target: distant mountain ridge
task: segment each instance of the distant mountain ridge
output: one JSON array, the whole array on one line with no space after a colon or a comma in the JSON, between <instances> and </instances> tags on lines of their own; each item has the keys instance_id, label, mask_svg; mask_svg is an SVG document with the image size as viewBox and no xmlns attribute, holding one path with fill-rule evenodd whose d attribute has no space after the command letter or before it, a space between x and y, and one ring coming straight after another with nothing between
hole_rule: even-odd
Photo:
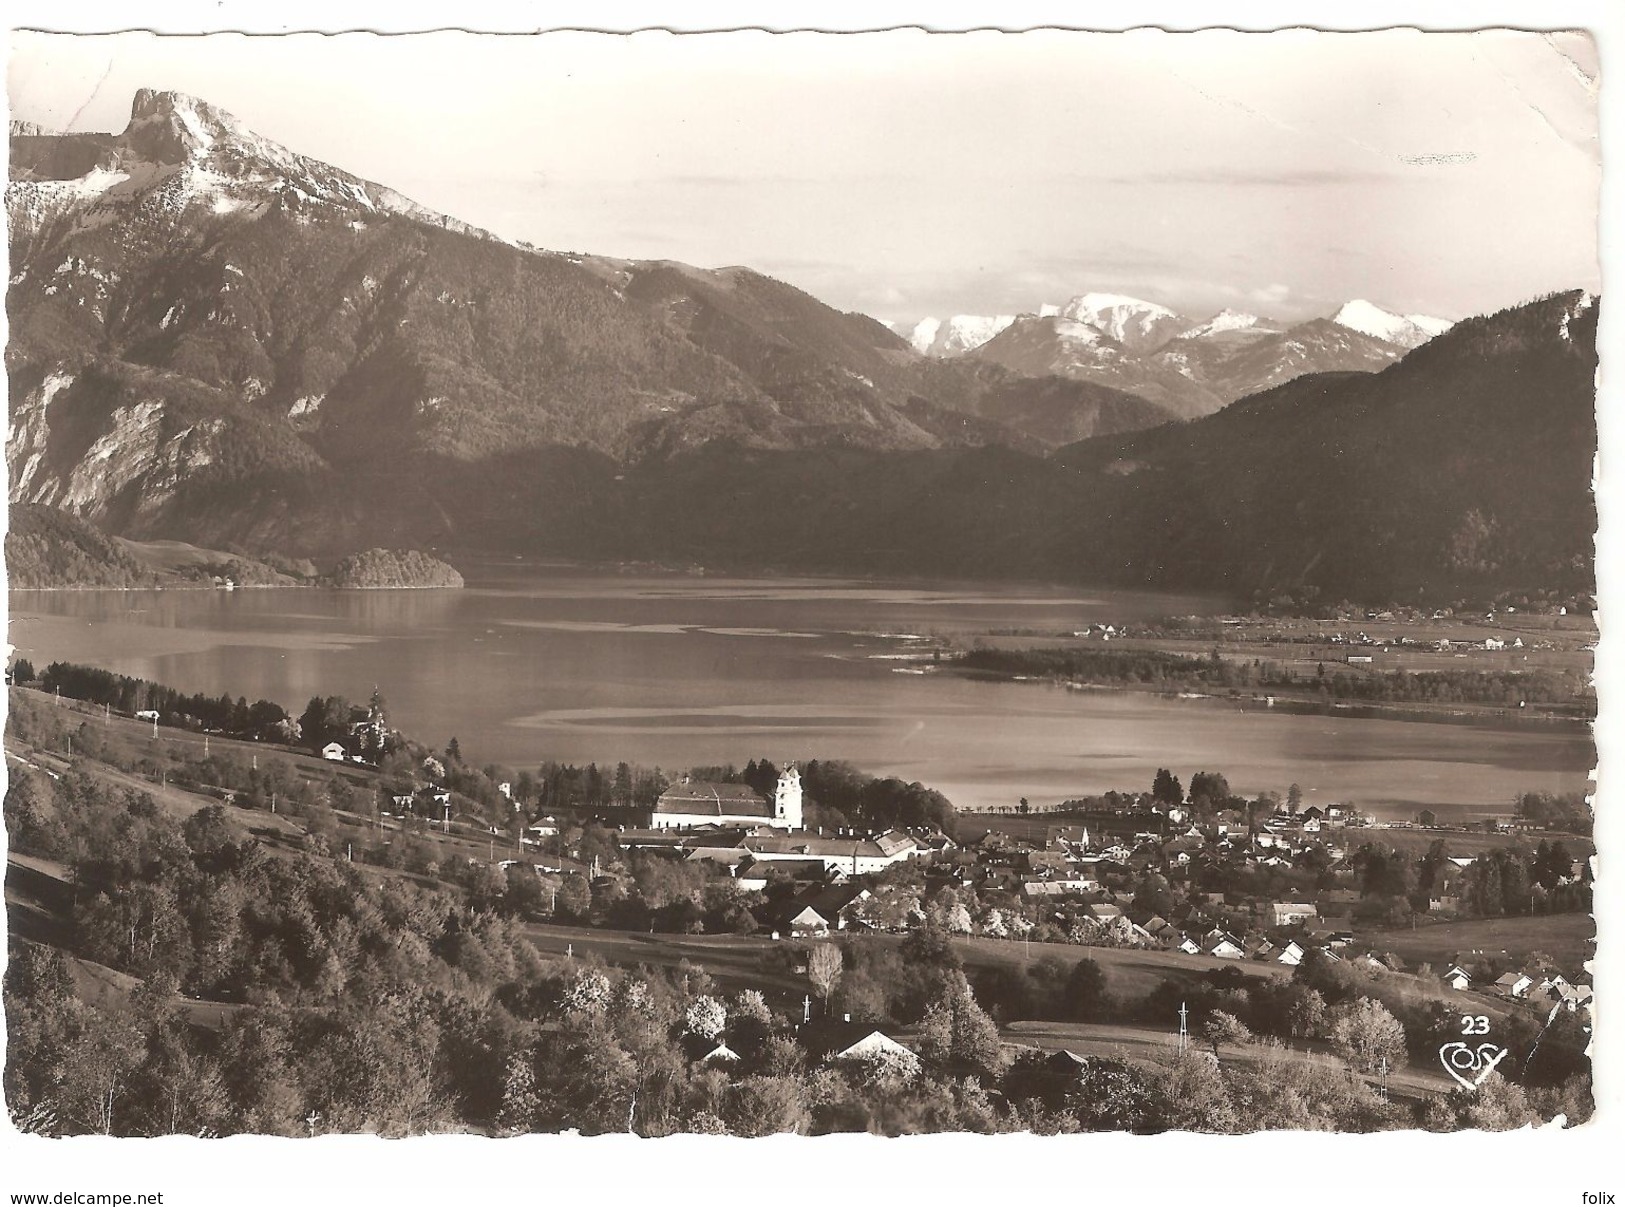
<instances>
[{"instance_id":1,"label":"distant mountain ridge","mask_svg":"<svg viewBox=\"0 0 1625 1207\"><path fill-rule=\"evenodd\" d=\"M1450 322L1421 315L1399 316L1361 299L1344 304L1331 318L1289 324L1230 309L1198 322L1158 304L1119 294L1086 293L1059 307L1044 306L1039 313L992 319L960 315L945 323L926 318L915 330L918 349L931 355L977 357L1027 375L1053 375L1094 382L1153 400L1187 417L1209 413L1230 402L1312 372L1377 370L1449 328ZM952 323L951 339L939 336Z\"/></svg>"}]
</instances>

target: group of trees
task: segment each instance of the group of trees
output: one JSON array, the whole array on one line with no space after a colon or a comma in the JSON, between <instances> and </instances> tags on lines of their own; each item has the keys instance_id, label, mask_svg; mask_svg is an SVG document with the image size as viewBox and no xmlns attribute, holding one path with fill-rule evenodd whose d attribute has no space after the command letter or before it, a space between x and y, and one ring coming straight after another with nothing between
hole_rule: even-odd
<instances>
[{"instance_id":1,"label":"group of trees","mask_svg":"<svg viewBox=\"0 0 1625 1207\"><path fill-rule=\"evenodd\" d=\"M1515 803L1515 815L1521 820L1552 831L1589 835L1593 832L1593 811L1582 793L1560 793L1530 792L1519 795Z\"/></svg>"},{"instance_id":2,"label":"group of trees","mask_svg":"<svg viewBox=\"0 0 1625 1207\"><path fill-rule=\"evenodd\" d=\"M40 690L110 708L130 716L139 711L157 711L161 724L213 731L243 737L287 741L299 736L284 708L273 702L262 699L251 704L241 697L234 700L227 693L216 698L201 694L185 694L163 685L93 667L58 661L48 665L39 680Z\"/></svg>"}]
</instances>

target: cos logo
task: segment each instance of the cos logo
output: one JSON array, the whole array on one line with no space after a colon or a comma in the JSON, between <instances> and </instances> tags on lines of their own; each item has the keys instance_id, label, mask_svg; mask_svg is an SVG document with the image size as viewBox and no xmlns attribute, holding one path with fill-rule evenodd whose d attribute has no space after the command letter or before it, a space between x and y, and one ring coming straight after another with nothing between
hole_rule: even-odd
<instances>
[{"instance_id":1,"label":"cos logo","mask_svg":"<svg viewBox=\"0 0 1625 1207\"><path fill-rule=\"evenodd\" d=\"M1478 1088L1489 1074L1508 1054L1508 1050L1491 1043L1482 1043L1475 1048L1464 1042L1455 1041L1441 1046L1439 1052L1440 1060L1446 1072L1465 1088L1470 1090Z\"/></svg>"}]
</instances>

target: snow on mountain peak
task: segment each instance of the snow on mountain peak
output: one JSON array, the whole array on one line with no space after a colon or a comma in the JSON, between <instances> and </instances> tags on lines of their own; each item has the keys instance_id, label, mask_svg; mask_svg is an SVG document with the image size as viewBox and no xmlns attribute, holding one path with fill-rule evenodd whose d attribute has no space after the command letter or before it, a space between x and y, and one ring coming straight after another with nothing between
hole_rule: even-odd
<instances>
[{"instance_id":1,"label":"snow on mountain peak","mask_svg":"<svg viewBox=\"0 0 1625 1207\"><path fill-rule=\"evenodd\" d=\"M973 315L955 315L944 320L930 317L921 320L909 335L910 343L922 354L941 357L960 355L983 345L1012 324L1016 315L977 316Z\"/></svg>"},{"instance_id":2,"label":"snow on mountain peak","mask_svg":"<svg viewBox=\"0 0 1625 1207\"><path fill-rule=\"evenodd\" d=\"M1363 299L1355 299L1344 304L1332 318L1333 323L1348 329L1407 348L1413 348L1449 329L1453 324L1448 321L1424 315L1398 315Z\"/></svg>"},{"instance_id":3,"label":"snow on mountain peak","mask_svg":"<svg viewBox=\"0 0 1625 1207\"><path fill-rule=\"evenodd\" d=\"M1259 316L1246 312L1226 309L1211 318L1181 333L1180 338L1200 338L1226 332L1257 329L1264 331L1274 331L1274 327L1265 323Z\"/></svg>"},{"instance_id":4,"label":"snow on mountain peak","mask_svg":"<svg viewBox=\"0 0 1625 1207\"><path fill-rule=\"evenodd\" d=\"M1140 299L1118 294L1091 292L1074 297L1060 312L1061 319L1086 325L1111 338L1131 351L1149 351L1159 346L1188 326L1188 321L1166 307Z\"/></svg>"}]
</instances>

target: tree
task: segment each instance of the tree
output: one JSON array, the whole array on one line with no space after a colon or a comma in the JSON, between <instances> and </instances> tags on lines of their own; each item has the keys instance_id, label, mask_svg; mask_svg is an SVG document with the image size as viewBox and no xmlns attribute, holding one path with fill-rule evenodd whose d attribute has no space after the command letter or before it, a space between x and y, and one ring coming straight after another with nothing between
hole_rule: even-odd
<instances>
[{"instance_id":1,"label":"tree","mask_svg":"<svg viewBox=\"0 0 1625 1207\"><path fill-rule=\"evenodd\" d=\"M809 953L808 970L809 979L827 1008L830 996L840 979L843 968L843 956L840 948L833 943L826 942L814 946Z\"/></svg>"},{"instance_id":2,"label":"tree","mask_svg":"<svg viewBox=\"0 0 1625 1207\"><path fill-rule=\"evenodd\" d=\"M1154 778L1152 793L1155 800L1166 805L1178 805L1184 801L1184 793L1180 780L1166 768L1158 770Z\"/></svg>"},{"instance_id":3,"label":"tree","mask_svg":"<svg viewBox=\"0 0 1625 1207\"><path fill-rule=\"evenodd\" d=\"M1327 1010L1325 1000L1318 991L1305 985L1294 983L1291 987L1287 999L1285 1020L1288 1032L1293 1038L1307 1038L1319 1035L1325 1025Z\"/></svg>"},{"instance_id":4,"label":"tree","mask_svg":"<svg viewBox=\"0 0 1625 1207\"><path fill-rule=\"evenodd\" d=\"M590 1017L602 1017L608 1010L611 999L612 987L609 978L600 970L593 968L583 968L566 990L561 1004L567 1013L586 1015Z\"/></svg>"},{"instance_id":5,"label":"tree","mask_svg":"<svg viewBox=\"0 0 1625 1207\"><path fill-rule=\"evenodd\" d=\"M1174 909L1176 903L1166 877L1155 873L1147 873L1137 885L1132 904L1136 917L1143 914L1167 917Z\"/></svg>"},{"instance_id":6,"label":"tree","mask_svg":"<svg viewBox=\"0 0 1625 1207\"><path fill-rule=\"evenodd\" d=\"M688 1004L684 1017L684 1027L686 1032L707 1040L715 1040L727 1026L727 1009L724 1003L711 995L700 995Z\"/></svg>"},{"instance_id":7,"label":"tree","mask_svg":"<svg viewBox=\"0 0 1625 1207\"><path fill-rule=\"evenodd\" d=\"M977 1003L969 985L962 975L956 975L953 981L945 985L941 994L928 1008L920 1027L918 1051L922 1059L940 1066L968 1068L990 1079L1000 1076L1006 1063L997 1026L994 1021Z\"/></svg>"},{"instance_id":8,"label":"tree","mask_svg":"<svg viewBox=\"0 0 1625 1207\"><path fill-rule=\"evenodd\" d=\"M533 1056L527 1049L511 1053L506 1061L501 1101L496 1120L497 1133L501 1135L516 1135L529 1133L534 1129L540 1101L537 1091Z\"/></svg>"},{"instance_id":9,"label":"tree","mask_svg":"<svg viewBox=\"0 0 1625 1207\"><path fill-rule=\"evenodd\" d=\"M1108 1000L1105 975L1098 964L1092 959L1084 958L1075 963L1067 976L1065 988L1065 1010L1068 1018L1081 1021L1092 1021L1104 1014Z\"/></svg>"},{"instance_id":10,"label":"tree","mask_svg":"<svg viewBox=\"0 0 1625 1207\"><path fill-rule=\"evenodd\" d=\"M351 707L347 699L337 696L312 697L299 720L301 739L313 749L319 750L331 741L343 741L348 739Z\"/></svg>"},{"instance_id":11,"label":"tree","mask_svg":"<svg viewBox=\"0 0 1625 1207\"><path fill-rule=\"evenodd\" d=\"M1289 786L1287 796L1287 805L1292 814L1296 814L1301 810L1303 795L1300 785L1295 782Z\"/></svg>"},{"instance_id":12,"label":"tree","mask_svg":"<svg viewBox=\"0 0 1625 1207\"><path fill-rule=\"evenodd\" d=\"M1240 1045L1250 1042L1253 1038L1252 1032L1235 1016L1224 1011L1215 1010L1204 1022L1201 1027L1202 1039L1211 1046L1214 1057L1218 1057L1220 1044Z\"/></svg>"},{"instance_id":13,"label":"tree","mask_svg":"<svg viewBox=\"0 0 1625 1207\"><path fill-rule=\"evenodd\" d=\"M1228 782L1222 774L1203 771L1197 773L1192 777L1189 794L1192 805L1201 808L1213 809L1222 806L1229 798L1231 794Z\"/></svg>"},{"instance_id":14,"label":"tree","mask_svg":"<svg viewBox=\"0 0 1625 1207\"><path fill-rule=\"evenodd\" d=\"M1364 997L1333 1009L1328 1033L1334 1050L1355 1070L1368 1074L1375 1073L1384 1067L1391 1070L1403 1067L1406 1062L1406 1037L1403 1027L1379 1001Z\"/></svg>"}]
</instances>

